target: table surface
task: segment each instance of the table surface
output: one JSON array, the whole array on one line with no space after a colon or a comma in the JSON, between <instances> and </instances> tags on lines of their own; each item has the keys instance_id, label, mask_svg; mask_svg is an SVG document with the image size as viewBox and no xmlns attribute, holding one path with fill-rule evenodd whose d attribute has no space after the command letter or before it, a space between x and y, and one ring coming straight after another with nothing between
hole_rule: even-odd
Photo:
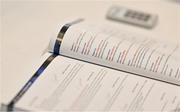
<instances>
[{"instance_id":1,"label":"table surface","mask_svg":"<svg viewBox=\"0 0 180 112\"><path fill-rule=\"evenodd\" d=\"M120 1L89 1L70 1L69 2L63 1L52 1L54 2L46 1L34 1L24 2L20 1L14 2L3 1L1 5L2 14L1 15L1 20L2 28L1 32L2 36L1 51L0 49L1 57L1 81L2 87L1 89L2 93L2 97L0 101L7 102L11 99L28 79L32 75L30 71L31 71L34 64L36 64L41 57L43 52L45 48L46 49L53 31L57 26L58 23L67 18L83 17L88 20L104 20L106 12L111 5L118 5L123 6L134 9L141 10L149 12L158 14L159 18L158 25L154 29L150 30L140 28L119 23L118 24L129 30L139 31L144 32L151 35L155 35L163 40L164 39L170 39L168 40L179 42L180 38L180 4L172 2L174 0L136 0L126 1L128 0Z\"/></svg>"}]
</instances>

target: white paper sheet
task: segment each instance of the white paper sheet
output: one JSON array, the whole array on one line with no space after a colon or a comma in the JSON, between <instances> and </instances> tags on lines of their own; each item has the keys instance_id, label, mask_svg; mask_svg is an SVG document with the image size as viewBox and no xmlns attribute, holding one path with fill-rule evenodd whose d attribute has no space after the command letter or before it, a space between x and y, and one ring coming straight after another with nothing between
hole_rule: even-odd
<instances>
[{"instance_id":1,"label":"white paper sheet","mask_svg":"<svg viewBox=\"0 0 180 112\"><path fill-rule=\"evenodd\" d=\"M180 87L169 84L138 76L106 68L72 59L60 56L58 56L48 67L33 85L30 89L15 106L28 110L38 110L77 111L121 111L144 111L142 110L151 111L170 111L176 109L180 109Z\"/></svg>"}]
</instances>

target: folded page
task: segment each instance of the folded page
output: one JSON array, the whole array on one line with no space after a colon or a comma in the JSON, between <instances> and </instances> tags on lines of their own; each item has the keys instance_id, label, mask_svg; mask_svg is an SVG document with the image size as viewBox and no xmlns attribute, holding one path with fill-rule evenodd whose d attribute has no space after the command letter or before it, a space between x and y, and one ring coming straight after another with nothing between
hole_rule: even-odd
<instances>
[{"instance_id":1,"label":"folded page","mask_svg":"<svg viewBox=\"0 0 180 112\"><path fill-rule=\"evenodd\" d=\"M93 23L84 21L79 23L69 26L63 37L59 50L59 54L73 58L82 60L112 68L118 70L134 73L134 74L143 76L175 84L180 85L180 48L178 44L171 44L167 42L163 42L149 37L131 32L105 23ZM55 43L56 35L50 45L51 53L56 48Z\"/></svg>"}]
</instances>

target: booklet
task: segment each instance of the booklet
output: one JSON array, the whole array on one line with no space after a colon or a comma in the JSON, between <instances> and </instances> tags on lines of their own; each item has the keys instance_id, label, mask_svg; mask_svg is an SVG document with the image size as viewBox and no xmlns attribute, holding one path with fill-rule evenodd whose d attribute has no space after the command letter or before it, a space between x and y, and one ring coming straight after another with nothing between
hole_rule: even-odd
<instances>
[{"instance_id":1,"label":"booklet","mask_svg":"<svg viewBox=\"0 0 180 112\"><path fill-rule=\"evenodd\" d=\"M102 22L95 23L79 19L75 21L63 24L58 29L56 35L52 39L49 46L49 51L42 58L41 65L35 72L30 79L10 102L8 106L8 110L12 110L15 108L19 108L25 110L57 111L163 111L180 111L180 45L162 41L139 34Z\"/></svg>"}]
</instances>

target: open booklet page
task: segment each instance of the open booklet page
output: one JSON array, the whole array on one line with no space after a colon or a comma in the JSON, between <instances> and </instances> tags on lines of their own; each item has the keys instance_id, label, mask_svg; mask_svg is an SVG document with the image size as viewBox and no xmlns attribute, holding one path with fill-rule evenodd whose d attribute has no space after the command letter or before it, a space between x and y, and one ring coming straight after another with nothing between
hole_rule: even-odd
<instances>
[{"instance_id":1,"label":"open booklet page","mask_svg":"<svg viewBox=\"0 0 180 112\"><path fill-rule=\"evenodd\" d=\"M118 28L117 26L113 26L109 24L103 23L92 23L84 21L73 25L68 28L63 38L60 49L60 54L63 55L82 60L102 65L120 70L133 73L147 77L149 77L180 85L180 57L179 53L180 53L179 45L166 43L167 42L162 42L151 38ZM52 41L50 46L53 53L54 45L55 41ZM58 36L56 34L55 38Z\"/></svg>"},{"instance_id":2,"label":"open booklet page","mask_svg":"<svg viewBox=\"0 0 180 112\"><path fill-rule=\"evenodd\" d=\"M27 110L48 110L75 111L111 111L142 111L144 110L149 111L169 111L176 110L180 109L180 87L147 78L126 73L119 71L114 70L104 67L93 64L87 63L69 58L61 56L57 56L50 64L41 75L34 83L31 87L15 106Z\"/></svg>"}]
</instances>

